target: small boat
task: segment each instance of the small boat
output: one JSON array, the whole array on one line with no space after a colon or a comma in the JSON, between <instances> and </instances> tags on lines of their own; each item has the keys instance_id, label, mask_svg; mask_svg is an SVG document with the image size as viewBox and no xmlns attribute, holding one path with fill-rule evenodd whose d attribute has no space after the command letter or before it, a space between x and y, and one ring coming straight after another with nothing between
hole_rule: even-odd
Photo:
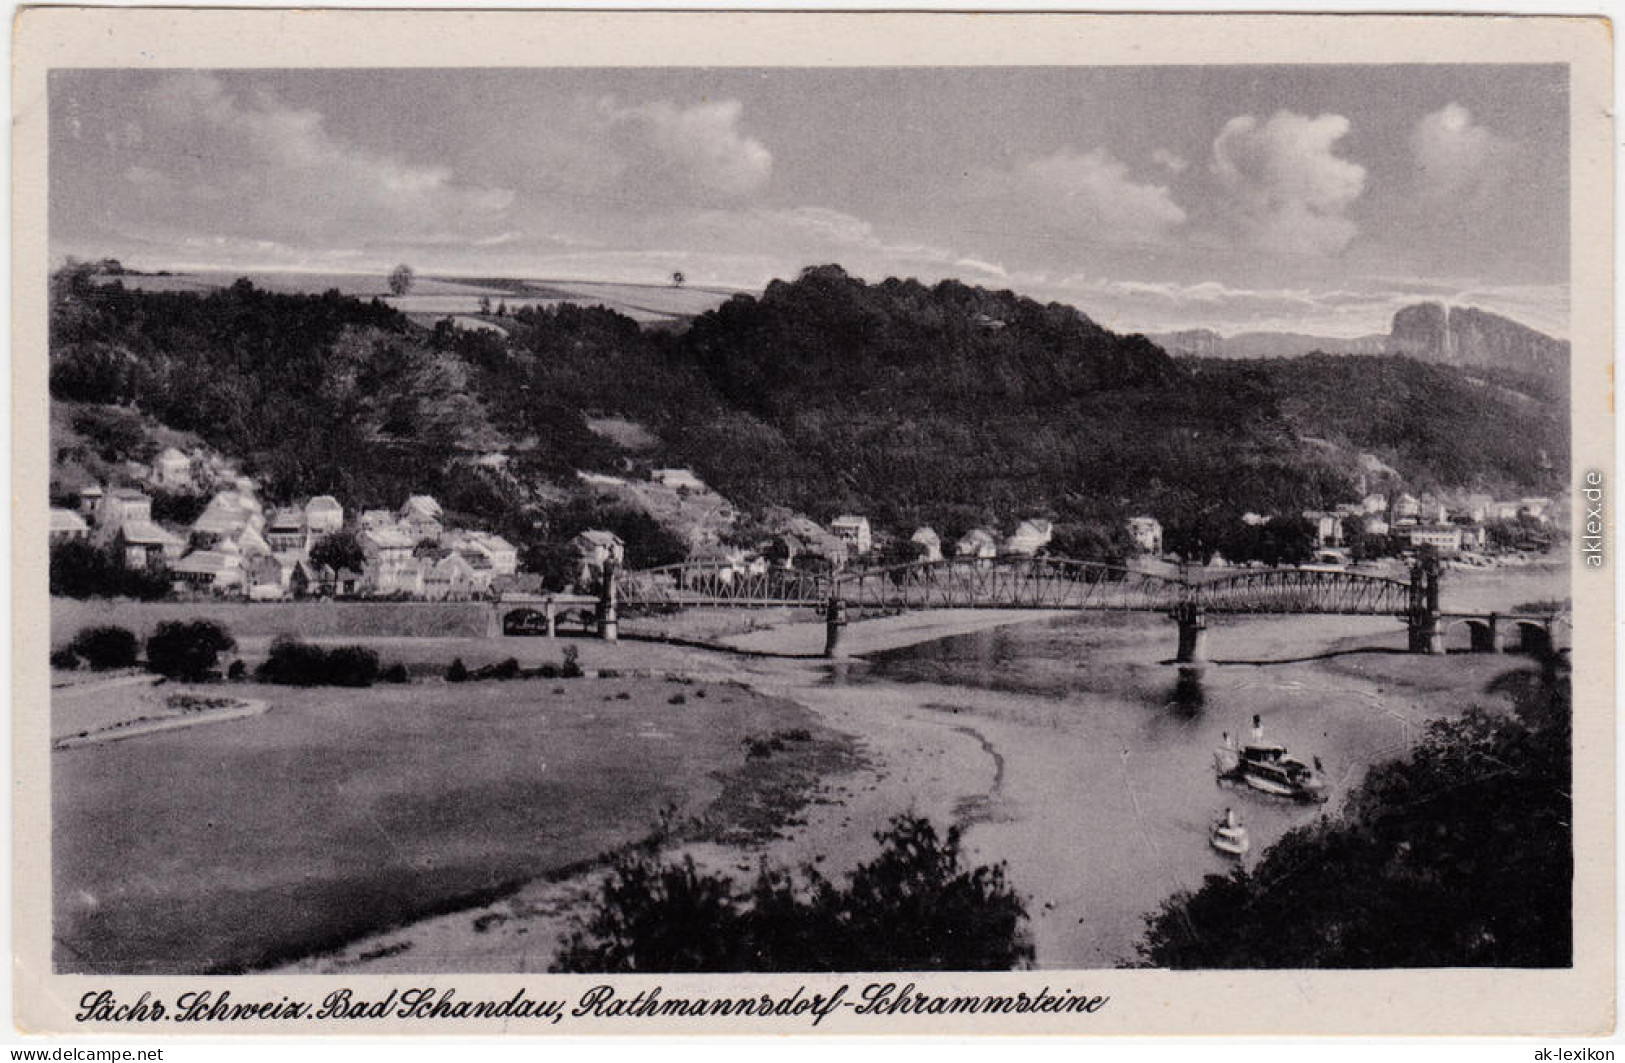
<instances>
[{"instance_id":1,"label":"small boat","mask_svg":"<svg viewBox=\"0 0 1625 1063\"><path fill-rule=\"evenodd\" d=\"M1289 756L1285 747L1263 741L1260 717L1254 716L1253 741L1237 748L1226 732L1224 745L1215 753L1215 768L1221 781L1238 781L1264 793L1292 798L1300 801L1325 802L1328 798L1326 780L1317 758L1314 768Z\"/></svg>"},{"instance_id":2,"label":"small boat","mask_svg":"<svg viewBox=\"0 0 1625 1063\"><path fill-rule=\"evenodd\" d=\"M1214 823L1210 835L1210 843L1213 848L1225 854L1241 857L1250 850L1250 841L1247 829L1240 822L1233 811L1227 808L1223 816Z\"/></svg>"}]
</instances>

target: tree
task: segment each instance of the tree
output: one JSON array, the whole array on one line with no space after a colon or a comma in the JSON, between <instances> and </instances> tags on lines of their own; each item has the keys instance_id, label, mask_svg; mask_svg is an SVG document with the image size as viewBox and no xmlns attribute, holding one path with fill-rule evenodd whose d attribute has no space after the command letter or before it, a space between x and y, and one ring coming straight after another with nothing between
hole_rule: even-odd
<instances>
[{"instance_id":1,"label":"tree","mask_svg":"<svg viewBox=\"0 0 1625 1063\"><path fill-rule=\"evenodd\" d=\"M115 626L98 626L81 630L69 645L68 649L96 670L104 670L131 667L137 662L138 642L134 634L126 628Z\"/></svg>"},{"instance_id":2,"label":"tree","mask_svg":"<svg viewBox=\"0 0 1625 1063\"><path fill-rule=\"evenodd\" d=\"M888 830L874 835L882 853L853 871L844 886L835 885L810 867L802 869L802 883L786 872L764 868L750 887L741 891L729 877L699 872L691 857L675 864L660 862L652 845L618 857L603 884L596 908L560 951L553 968L560 972L1009 970L1031 964L1034 953L1026 932L1026 902L1009 888L1002 865L965 867L957 826L942 838L925 818L906 815L894 818Z\"/></svg>"},{"instance_id":3,"label":"tree","mask_svg":"<svg viewBox=\"0 0 1625 1063\"><path fill-rule=\"evenodd\" d=\"M358 572L365 566L365 555L353 531L341 530L326 536L311 547L309 556L312 563L319 566L326 565L336 572L346 569Z\"/></svg>"},{"instance_id":4,"label":"tree","mask_svg":"<svg viewBox=\"0 0 1625 1063\"><path fill-rule=\"evenodd\" d=\"M146 653L149 670L170 678L194 681L205 680L216 666L220 653L234 648L236 643L223 626L210 621L165 621L158 625L153 635L147 640Z\"/></svg>"},{"instance_id":5,"label":"tree","mask_svg":"<svg viewBox=\"0 0 1625 1063\"><path fill-rule=\"evenodd\" d=\"M685 283L686 279L685 274L681 271L674 271L671 275L672 287L681 288Z\"/></svg>"},{"instance_id":6,"label":"tree","mask_svg":"<svg viewBox=\"0 0 1625 1063\"><path fill-rule=\"evenodd\" d=\"M397 296L405 296L411 289L415 279L415 274L412 268L405 264L400 264L389 274L388 284L392 293Z\"/></svg>"}]
</instances>

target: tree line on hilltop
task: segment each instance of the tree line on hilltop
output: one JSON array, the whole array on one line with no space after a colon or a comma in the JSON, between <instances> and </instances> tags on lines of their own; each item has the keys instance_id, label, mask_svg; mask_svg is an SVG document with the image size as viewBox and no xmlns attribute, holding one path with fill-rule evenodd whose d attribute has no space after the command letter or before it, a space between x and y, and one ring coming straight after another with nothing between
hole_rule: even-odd
<instances>
[{"instance_id":1,"label":"tree line on hilltop","mask_svg":"<svg viewBox=\"0 0 1625 1063\"><path fill-rule=\"evenodd\" d=\"M611 310L564 305L513 310L498 331L419 327L379 300L268 293L245 281L212 293L134 291L78 267L52 278L50 383L54 398L89 404L118 404L242 459L273 501L330 492L356 508L392 506L409 493L436 493L453 521L463 515L545 553L575 531L554 520L559 494L537 486L574 484L576 470L615 472L650 455L630 453L588 428L589 417L614 415L638 421L659 436L658 463L688 466L747 513L784 505L823 521L849 510L902 533L930 524L947 540L973 527L1044 516L1081 541L1122 549L1122 519L1145 512L1162 519L1170 548L1197 552L1247 511L1288 515L1353 499L1361 486L1355 455L1365 451L1402 470L1411 485L1543 488L1562 481L1568 446L1564 412L1470 383L1457 371L1393 356L1208 363L1177 362L1143 337L1115 335L1073 308L947 281L932 285L894 278L872 285L825 265L701 315L683 332L649 331ZM648 565L677 559L683 544L633 525L637 511L601 503L594 517L645 541ZM470 468L463 459L489 448L509 453L508 475Z\"/></svg>"}]
</instances>

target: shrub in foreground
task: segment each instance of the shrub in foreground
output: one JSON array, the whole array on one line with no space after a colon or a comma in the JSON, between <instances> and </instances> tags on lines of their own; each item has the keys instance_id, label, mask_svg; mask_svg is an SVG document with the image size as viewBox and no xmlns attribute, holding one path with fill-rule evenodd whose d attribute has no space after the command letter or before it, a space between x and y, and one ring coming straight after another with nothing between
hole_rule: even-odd
<instances>
[{"instance_id":1,"label":"shrub in foreground","mask_svg":"<svg viewBox=\"0 0 1625 1063\"><path fill-rule=\"evenodd\" d=\"M940 837L928 819L906 814L893 819L888 830L875 835L882 852L853 871L843 886L832 883L810 867L802 869L800 883L793 874L764 867L750 888L741 891L729 877L701 872L691 859L665 864L648 848L618 857L604 883L594 911L561 949L552 969L570 973L615 972L940 970L957 971L1007 970L1029 965L1035 955L1026 932L1026 903L1007 884L1003 865L965 867L957 827Z\"/></svg>"},{"instance_id":2,"label":"shrub in foreground","mask_svg":"<svg viewBox=\"0 0 1625 1063\"><path fill-rule=\"evenodd\" d=\"M267 683L298 686L333 686L370 687L379 675L379 661L376 653L362 646L341 646L328 650L288 636L280 636L272 642L267 659L256 670L256 678Z\"/></svg>"},{"instance_id":3,"label":"shrub in foreground","mask_svg":"<svg viewBox=\"0 0 1625 1063\"><path fill-rule=\"evenodd\" d=\"M223 626L211 621L166 621L159 624L146 644L146 654L149 670L170 678L197 681L205 679L214 671L221 653L235 647L236 642Z\"/></svg>"},{"instance_id":4,"label":"shrub in foreground","mask_svg":"<svg viewBox=\"0 0 1625 1063\"><path fill-rule=\"evenodd\" d=\"M117 626L98 626L80 630L67 647L94 670L103 670L132 667L136 664L139 644L134 633L125 628Z\"/></svg>"},{"instance_id":5,"label":"shrub in foreground","mask_svg":"<svg viewBox=\"0 0 1625 1063\"><path fill-rule=\"evenodd\" d=\"M54 669L65 670L77 670L81 662L77 654L71 648L62 648L52 652L49 657L50 666Z\"/></svg>"}]
</instances>

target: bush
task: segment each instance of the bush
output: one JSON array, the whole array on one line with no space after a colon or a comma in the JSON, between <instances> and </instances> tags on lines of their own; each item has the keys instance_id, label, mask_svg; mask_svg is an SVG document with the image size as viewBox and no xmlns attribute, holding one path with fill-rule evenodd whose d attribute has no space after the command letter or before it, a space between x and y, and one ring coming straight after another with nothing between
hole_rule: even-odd
<instances>
[{"instance_id":1,"label":"bush","mask_svg":"<svg viewBox=\"0 0 1625 1063\"><path fill-rule=\"evenodd\" d=\"M584 673L579 663L579 649L574 646L567 646L563 653L563 660L559 673L561 678L581 678Z\"/></svg>"},{"instance_id":2,"label":"bush","mask_svg":"<svg viewBox=\"0 0 1625 1063\"><path fill-rule=\"evenodd\" d=\"M139 645L136 636L126 628L115 626L99 626L81 630L70 643L69 649L96 671L131 667L136 664Z\"/></svg>"},{"instance_id":3,"label":"bush","mask_svg":"<svg viewBox=\"0 0 1625 1063\"><path fill-rule=\"evenodd\" d=\"M456 658L447 670L445 676L446 682L463 682L469 680L469 674L468 670L460 658Z\"/></svg>"},{"instance_id":4,"label":"bush","mask_svg":"<svg viewBox=\"0 0 1625 1063\"><path fill-rule=\"evenodd\" d=\"M53 669L68 670L76 670L81 663L79 658L71 648L64 648L51 652L49 659L50 665Z\"/></svg>"},{"instance_id":5,"label":"bush","mask_svg":"<svg viewBox=\"0 0 1625 1063\"><path fill-rule=\"evenodd\" d=\"M409 683L409 676L405 665L401 663L395 663L382 671L378 677L381 682L400 684Z\"/></svg>"},{"instance_id":6,"label":"bush","mask_svg":"<svg viewBox=\"0 0 1625 1063\"><path fill-rule=\"evenodd\" d=\"M239 658L230 665L226 673L229 680L236 681L242 680L246 674L246 666L244 661Z\"/></svg>"},{"instance_id":7,"label":"bush","mask_svg":"<svg viewBox=\"0 0 1625 1063\"><path fill-rule=\"evenodd\" d=\"M159 624L146 645L147 667L152 671L170 678L197 681L207 678L214 669L221 653L234 648L236 643L223 626L210 621L166 621Z\"/></svg>"},{"instance_id":8,"label":"bush","mask_svg":"<svg viewBox=\"0 0 1625 1063\"><path fill-rule=\"evenodd\" d=\"M372 685L378 674L379 662L376 653L362 646L340 646L328 651L287 636L279 636L272 644L267 659L255 672L260 681L284 685L366 687Z\"/></svg>"},{"instance_id":9,"label":"bush","mask_svg":"<svg viewBox=\"0 0 1625 1063\"><path fill-rule=\"evenodd\" d=\"M967 869L962 862L958 828L941 840L928 820L907 814L893 819L888 831L875 835L883 850L876 859L855 869L844 887L834 885L808 866L801 886L787 873L764 868L748 891L739 891L728 877L699 873L691 859L663 866L647 847L616 859L594 911L561 949L552 970L567 973L730 971L1006 970L1030 965L1034 954L1025 929L1025 902L1007 886L1002 865Z\"/></svg>"},{"instance_id":10,"label":"bush","mask_svg":"<svg viewBox=\"0 0 1625 1063\"><path fill-rule=\"evenodd\" d=\"M78 599L121 596L150 600L166 597L170 590L170 583L163 575L151 571L125 568L121 559L109 549L102 549L84 541L69 541L52 545L50 549L49 586L51 594Z\"/></svg>"}]
</instances>

